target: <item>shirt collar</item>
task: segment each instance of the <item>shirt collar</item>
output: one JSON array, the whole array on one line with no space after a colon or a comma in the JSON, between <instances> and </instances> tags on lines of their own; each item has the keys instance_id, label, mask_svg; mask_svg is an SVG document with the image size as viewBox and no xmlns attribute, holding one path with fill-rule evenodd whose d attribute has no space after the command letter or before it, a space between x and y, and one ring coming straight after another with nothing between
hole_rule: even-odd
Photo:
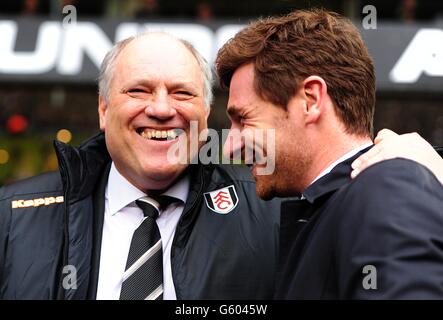
<instances>
[{"instance_id":1,"label":"shirt collar","mask_svg":"<svg viewBox=\"0 0 443 320\"><path fill-rule=\"evenodd\" d=\"M185 204L188 197L188 196L190 184L190 179L188 174L185 174L173 185L166 191L162 194L174 197L180 200Z\"/></svg>"},{"instance_id":2,"label":"shirt collar","mask_svg":"<svg viewBox=\"0 0 443 320\"><path fill-rule=\"evenodd\" d=\"M145 193L134 186L124 177L119 173L113 161L111 167L109 174L108 182L105 193L105 197L108 202L109 208L109 212L112 216L136 200L147 195ZM185 174L184 176L180 178L177 182L162 194L177 198L185 204L189 191L189 176Z\"/></svg>"},{"instance_id":3,"label":"shirt collar","mask_svg":"<svg viewBox=\"0 0 443 320\"><path fill-rule=\"evenodd\" d=\"M332 171L332 169L338 165L340 163L352 157L362 150L367 148L373 144L372 142L368 142L358 147L353 149L335 161L320 173L311 183L312 184L319 179Z\"/></svg>"},{"instance_id":4,"label":"shirt collar","mask_svg":"<svg viewBox=\"0 0 443 320\"><path fill-rule=\"evenodd\" d=\"M352 180L350 174L352 170L351 165L353 161L372 147L372 143L368 143L357 148L348 153L336 161L323 171L324 175L319 175L315 181L310 186L304 190L302 197L312 203L321 196L336 190Z\"/></svg>"}]
</instances>

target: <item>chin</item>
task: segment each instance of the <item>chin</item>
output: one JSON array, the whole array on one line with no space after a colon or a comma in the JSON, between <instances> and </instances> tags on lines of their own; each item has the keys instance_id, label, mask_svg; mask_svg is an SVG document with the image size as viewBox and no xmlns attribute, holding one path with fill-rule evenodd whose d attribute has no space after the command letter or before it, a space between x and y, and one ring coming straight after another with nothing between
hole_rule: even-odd
<instances>
[{"instance_id":1,"label":"chin","mask_svg":"<svg viewBox=\"0 0 443 320\"><path fill-rule=\"evenodd\" d=\"M165 180L169 180L179 175L181 171L183 171L179 166L171 165L159 164L157 165L153 165L145 166L143 169L143 175L149 177L154 180L160 181Z\"/></svg>"},{"instance_id":2,"label":"chin","mask_svg":"<svg viewBox=\"0 0 443 320\"><path fill-rule=\"evenodd\" d=\"M275 194L274 189L273 189L271 184L264 181L260 181L260 177L259 179L256 179L256 192L258 196L259 197L263 200L270 200L274 198L275 196Z\"/></svg>"},{"instance_id":3,"label":"chin","mask_svg":"<svg viewBox=\"0 0 443 320\"><path fill-rule=\"evenodd\" d=\"M137 177L137 183L136 187L144 191L149 190L163 190L169 188L175 181L178 175L176 172L167 172L169 173L161 172L154 172L144 172L144 174Z\"/></svg>"}]
</instances>

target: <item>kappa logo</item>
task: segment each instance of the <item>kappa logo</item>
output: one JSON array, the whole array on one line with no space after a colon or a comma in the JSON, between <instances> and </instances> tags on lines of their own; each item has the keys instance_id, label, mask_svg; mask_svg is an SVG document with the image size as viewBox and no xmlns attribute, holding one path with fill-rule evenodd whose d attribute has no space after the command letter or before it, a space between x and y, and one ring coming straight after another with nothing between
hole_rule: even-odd
<instances>
[{"instance_id":1,"label":"kappa logo","mask_svg":"<svg viewBox=\"0 0 443 320\"><path fill-rule=\"evenodd\" d=\"M19 208L38 207L43 205L46 206L53 204L63 203L64 201L64 197L62 196L59 196L55 197L50 197L40 198L25 200L13 200L11 204L13 209Z\"/></svg>"},{"instance_id":2,"label":"kappa logo","mask_svg":"<svg viewBox=\"0 0 443 320\"><path fill-rule=\"evenodd\" d=\"M222 214L226 214L230 212L235 208L238 203L238 197L234 186L232 185L227 187L210 192L204 193L204 197L208 208L217 213Z\"/></svg>"}]
</instances>

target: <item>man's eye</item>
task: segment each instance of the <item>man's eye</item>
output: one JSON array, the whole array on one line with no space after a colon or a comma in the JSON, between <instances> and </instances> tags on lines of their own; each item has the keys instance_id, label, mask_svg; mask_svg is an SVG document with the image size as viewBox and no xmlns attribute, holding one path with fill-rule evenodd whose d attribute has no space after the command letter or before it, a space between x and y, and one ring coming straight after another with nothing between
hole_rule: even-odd
<instances>
[{"instance_id":1,"label":"man's eye","mask_svg":"<svg viewBox=\"0 0 443 320\"><path fill-rule=\"evenodd\" d=\"M146 91L146 90L139 88L132 88L134 89L130 89L126 92L131 93L145 93Z\"/></svg>"},{"instance_id":2,"label":"man's eye","mask_svg":"<svg viewBox=\"0 0 443 320\"><path fill-rule=\"evenodd\" d=\"M194 96L195 95L191 93L191 92L183 90L178 91L174 92L174 95L181 97L184 97L189 98Z\"/></svg>"}]
</instances>

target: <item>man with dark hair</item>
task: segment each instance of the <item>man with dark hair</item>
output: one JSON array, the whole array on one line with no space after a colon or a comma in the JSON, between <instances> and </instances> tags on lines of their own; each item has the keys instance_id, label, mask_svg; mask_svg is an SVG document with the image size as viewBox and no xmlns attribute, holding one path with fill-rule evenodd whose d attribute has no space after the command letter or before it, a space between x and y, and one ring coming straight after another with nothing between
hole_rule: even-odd
<instances>
[{"instance_id":1,"label":"man with dark hair","mask_svg":"<svg viewBox=\"0 0 443 320\"><path fill-rule=\"evenodd\" d=\"M277 287L275 297L283 299L443 298L443 187L429 169L416 162L404 159L394 159L378 163L351 179L352 162L371 148L375 93L375 75L372 61L358 31L349 20L337 14L321 10L297 11L285 16L259 20L249 25L221 48L215 63L223 86L229 88L228 112L234 129L245 130L265 129L275 134L275 173L267 176L254 174L263 165L258 162L252 168L259 196L267 200L277 196L299 196L298 200L285 202L282 210L280 241L280 256ZM228 139L224 151L230 155L248 148L245 144L234 144ZM264 153L274 152L271 147L264 145Z\"/></svg>"}]
</instances>

